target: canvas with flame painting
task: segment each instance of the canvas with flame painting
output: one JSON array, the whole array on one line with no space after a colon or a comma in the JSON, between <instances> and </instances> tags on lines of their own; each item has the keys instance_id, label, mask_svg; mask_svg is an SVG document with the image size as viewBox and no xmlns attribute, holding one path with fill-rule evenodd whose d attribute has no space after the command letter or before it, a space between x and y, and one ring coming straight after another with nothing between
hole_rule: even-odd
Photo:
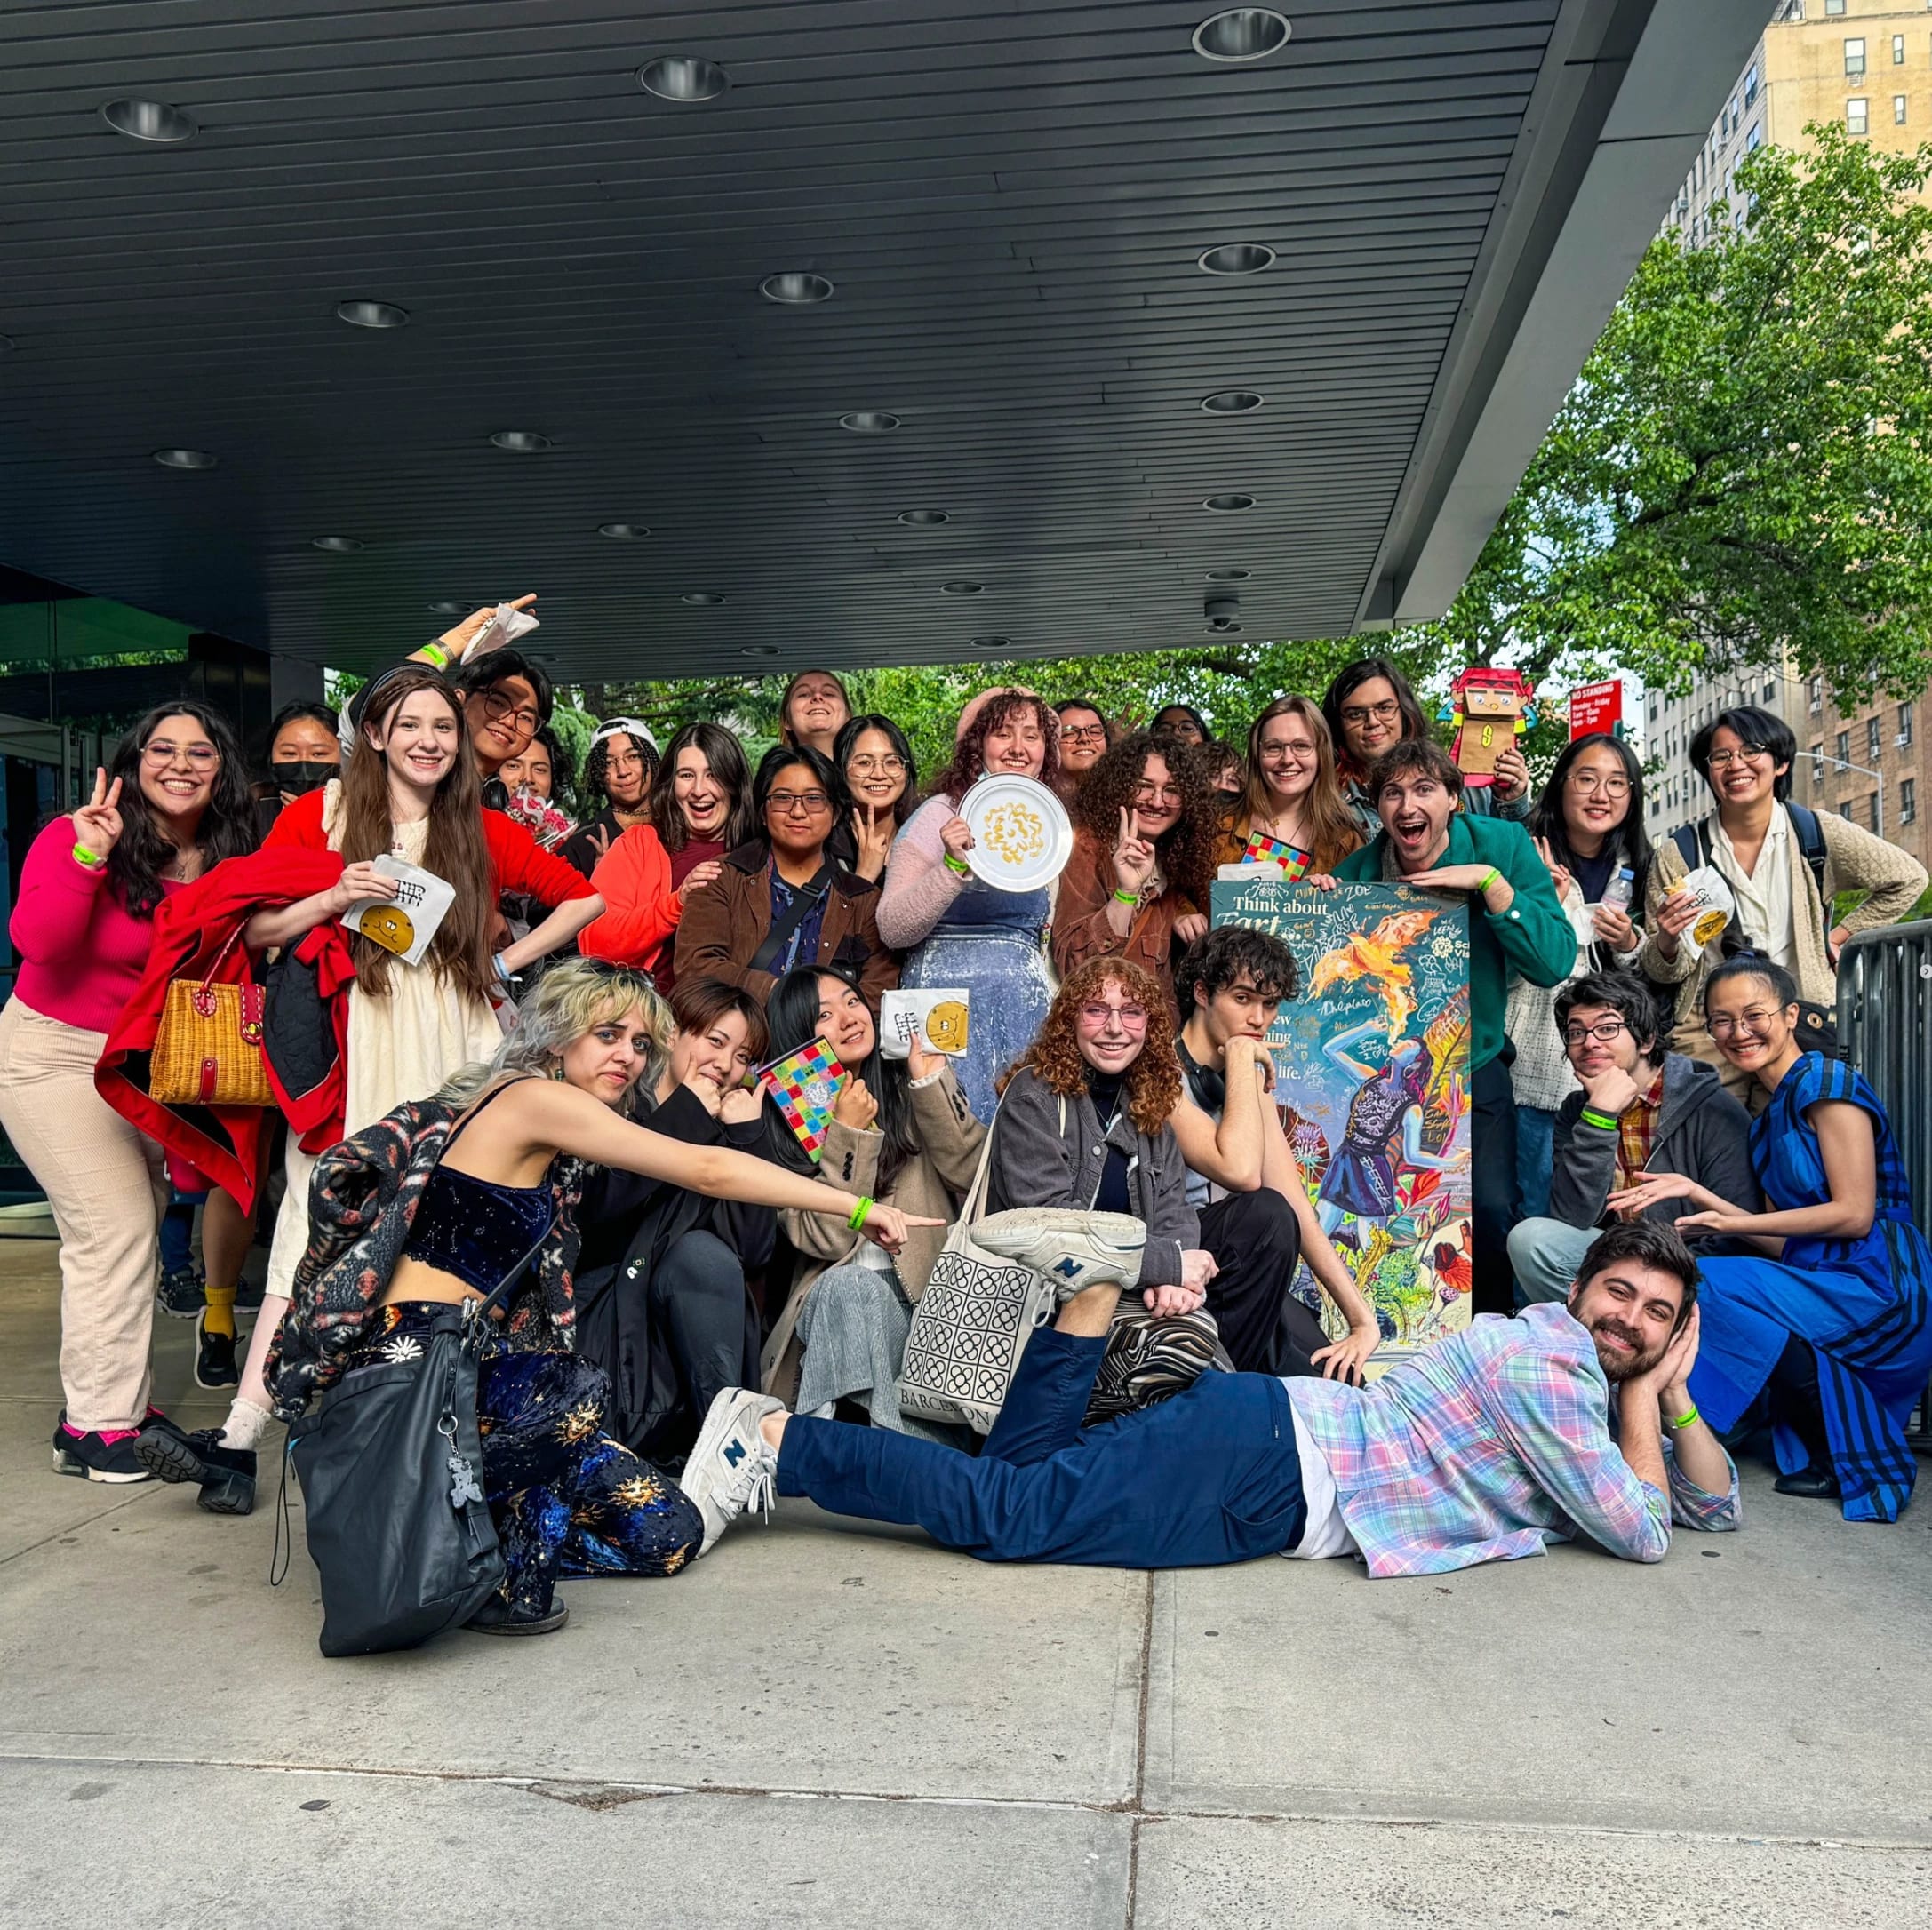
<instances>
[{"instance_id":1,"label":"canvas with flame painting","mask_svg":"<svg viewBox=\"0 0 1932 1930\"><path fill-rule=\"evenodd\" d=\"M1253 926L1283 938L1296 956L1300 993L1283 1005L1269 1040L1279 1115L1321 1224L1377 1313L1385 1338L1374 1363L1384 1366L1467 1325L1470 1315L1469 940L1464 906L1401 885L1343 884L1327 895L1300 883L1223 881L1212 887L1212 924ZM1304 1265L1296 1287L1338 1335L1341 1325Z\"/></svg>"}]
</instances>

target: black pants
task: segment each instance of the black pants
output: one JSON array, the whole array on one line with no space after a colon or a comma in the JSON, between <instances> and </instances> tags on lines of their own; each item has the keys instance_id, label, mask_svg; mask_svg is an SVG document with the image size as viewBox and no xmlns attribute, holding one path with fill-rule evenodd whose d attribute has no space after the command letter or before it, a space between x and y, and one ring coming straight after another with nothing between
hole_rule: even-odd
<instances>
[{"instance_id":1,"label":"black pants","mask_svg":"<svg viewBox=\"0 0 1932 1930\"><path fill-rule=\"evenodd\" d=\"M1219 1270L1208 1287L1205 1305L1217 1322L1223 1344L1237 1370L1271 1374L1308 1371L1305 1352L1325 1344L1318 1320L1290 1293L1300 1254L1300 1228L1292 1210L1281 1194L1264 1186L1255 1192L1233 1193L1199 1213L1201 1246L1216 1259ZM1299 1365L1291 1364L1289 1356L1298 1352L1303 1356Z\"/></svg>"},{"instance_id":2,"label":"black pants","mask_svg":"<svg viewBox=\"0 0 1932 1930\"><path fill-rule=\"evenodd\" d=\"M1791 1428L1801 1440L1813 1469L1829 1473L1834 1466L1824 1414L1816 1351L1808 1341L1794 1334L1785 1344L1767 1385L1768 1423Z\"/></svg>"},{"instance_id":3,"label":"black pants","mask_svg":"<svg viewBox=\"0 0 1932 1930\"><path fill-rule=\"evenodd\" d=\"M709 1231L693 1230L676 1239L650 1280L649 1296L653 1317L661 1319L680 1377L699 1424L715 1395L724 1388L758 1384L758 1339L749 1316L743 1264L735 1250Z\"/></svg>"},{"instance_id":4,"label":"black pants","mask_svg":"<svg viewBox=\"0 0 1932 1930\"><path fill-rule=\"evenodd\" d=\"M1513 1280L1506 1249L1507 1235L1521 1216L1517 1165L1516 1113L1506 1052L1474 1072L1472 1078L1473 1312L1509 1315L1513 1308Z\"/></svg>"}]
</instances>

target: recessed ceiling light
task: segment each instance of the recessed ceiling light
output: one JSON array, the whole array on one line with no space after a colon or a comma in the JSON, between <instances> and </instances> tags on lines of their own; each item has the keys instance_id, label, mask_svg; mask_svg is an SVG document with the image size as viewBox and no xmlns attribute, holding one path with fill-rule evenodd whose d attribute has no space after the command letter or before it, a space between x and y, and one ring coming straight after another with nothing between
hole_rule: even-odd
<instances>
[{"instance_id":1,"label":"recessed ceiling light","mask_svg":"<svg viewBox=\"0 0 1932 1930\"><path fill-rule=\"evenodd\" d=\"M218 467L219 458L212 453L184 448L164 448L153 451L152 459L157 465L174 470L198 472L212 470Z\"/></svg>"},{"instance_id":2,"label":"recessed ceiling light","mask_svg":"<svg viewBox=\"0 0 1932 1930\"><path fill-rule=\"evenodd\" d=\"M724 605L728 600L724 594L713 591L697 591L682 594L680 601L685 604L699 607L716 607Z\"/></svg>"},{"instance_id":3,"label":"recessed ceiling light","mask_svg":"<svg viewBox=\"0 0 1932 1930\"><path fill-rule=\"evenodd\" d=\"M1276 260L1275 251L1265 244L1248 243L1219 244L1204 251L1198 259L1198 266L1208 274L1225 276L1249 275L1266 269Z\"/></svg>"},{"instance_id":4,"label":"recessed ceiling light","mask_svg":"<svg viewBox=\"0 0 1932 1930\"><path fill-rule=\"evenodd\" d=\"M780 305L801 306L815 304L827 299L834 291L834 283L825 276L809 271L786 271L768 275L760 284L760 291L767 299Z\"/></svg>"},{"instance_id":5,"label":"recessed ceiling light","mask_svg":"<svg viewBox=\"0 0 1932 1930\"><path fill-rule=\"evenodd\" d=\"M499 449L515 452L536 452L547 450L553 446L551 438L538 432L521 430L506 430L492 433L488 440Z\"/></svg>"},{"instance_id":6,"label":"recessed ceiling light","mask_svg":"<svg viewBox=\"0 0 1932 1930\"><path fill-rule=\"evenodd\" d=\"M1204 628L1210 634L1219 635L1240 634L1242 629L1241 623L1232 619L1224 618L1209 620Z\"/></svg>"},{"instance_id":7,"label":"recessed ceiling light","mask_svg":"<svg viewBox=\"0 0 1932 1930\"><path fill-rule=\"evenodd\" d=\"M950 520L949 514L942 510L931 509L911 509L899 513L897 519L901 523L914 528L930 528L946 524Z\"/></svg>"},{"instance_id":8,"label":"recessed ceiling light","mask_svg":"<svg viewBox=\"0 0 1932 1930\"><path fill-rule=\"evenodd\" d=\"M362 328L378 330L393 330L405 325L410 319L409 311L397 305L375 299L354 299L338 302L334 311L336 317L344 323Z\"/></svg>"},{"instance_id":9,"label":"recessed ceiling light","mask_svg":"<svg viewBox=\"0 0 1932 1930\"><path fill-rule=\"evenodd\" d=\"M981 635L970 639L973 647L984 650L1003 650L1010 647L1012 640L1003 635Z\"/></svg>"},{"instance_id":10,"label":"recessed ceiling light","mask_svg":"<svg viewBox=\"0 0 1932 1930\"><path fill-rule=\"evenodd\" d=\"M165 103L136 100L117 100L106 104L100 110L103 120L116 132L136 140L156 144L179 144L192 140L199 131L198 124L187 113Z\"/></svg>"},{"instance_id":11,"label":"recessed ceiling light","mask_svg":"<svg viewBox=\"0 0 1932 1930\"><path fill-rule=\"evenodd\" d=\"M978 581L955 580L944 583L940 586L941 594L957 596L969 596L981 594L984 586Z\"/></svg>"},{"instance_id":12,"label":"recessed ceiling light","mask_svg":"<svg viewBox=\"0 0 1932 1930\"><path fill-rule=\"evenodd\" d=\"M1239 582L1248 580L1252 572L1245 568L1231 567L1208 570L1205 573L1205 579L1211 582Z\"/></svg>"},{"instance_id":13,"label":"recessed ceiling light","mask_svg":"<svg viewBox=\"0 0 1932 1930\"><path fill-rule=\"evenodd\" d=\"M1202 22L1192 36L1194 49L1208 60L1228 64L1261 60L1286 44L1292 32L1289 21L1279 12L1263 8L1235 8L1218 12Z\"/></svg>"},{"instance_id":14,"label":"recessed ceiling light","mask_svg":"<svg viewBox=\"0 0 1932 1930\"><path fill-rule=\"evenodd\" d=\"M466 613L466 605L457 601L441 600L429 602L426 607L430 614L444 616L460 616Z\"/></svg>"},{"instance_id":15,"label":"recessed ceiling light","mask_svg":"<svg viewBox=\"0 0 1932 1930\"><path fill-rule=\"evenodd\" d=\"M596 533L610 539L622 541L641 540L650 536L651 531L648 526L626 522L606 522L596 526Z\"/></svg>"},{"instance_id":16,"label":"recessed ceiling light","mask_svg":"<svg viewBox=\"0 0 1932 1930\"><path fill-rule=\"evenodd\" d=\"M361 540L343 536L327 535L311 538L312 547L333 554L350 554L362 550L364 546Z\"/></svg>"},{"instance_id":17,"label":"recessed ceiling light","mask_svg":"<svg viewBox=\"0 0 1932 1930\"><path fill-rule=\"evenodd\" d=\"M779 654L778 647L769 645L751 645L741 648L739 654L750 658L766 658L774 657Z\"/></svg>"},{"instance_id":18,"label":"recessed ceiling light","mask_svg":"<svg viewBox=\"0 0 1932 1930\"><path fill-rule=\"evenodd\" d=\"M1258 410L1264 405L1265 397L1257 392L1233 389L1213 393L1204 397L1200 405L1204 411L1225 415L1245 413Z\"/></svg>"},{"instance_id":19,"label":"recessed ceiling light","mask_svg":"<svg viewBox=\"0 0 1932 1930\"><path fill-rule=\"evenodd\" d=\"M897 414L882 411L858 411L842 415L839 419L839 427L853 433L872 435L890 433L900 426L901 419Z\"/></svg>"},{"instance_id":20,"label":"recessed ceiling light","mask_svg":"<svg viewBox=\"0 0 1932 1930\"><path fill-rule=\"evenodd\" d=\"M1203 507L1215 513L1234 513L1248 510L1255 506L1257 498L1251 495L1241 492L1233 492L1209 497L1203 502Z\"/></svg>"},{"instance_id":21,"label":"recessed ceiling light","mask_svg":"<svg viewBox=\"0 0 1932 1930\"><path fill-rule=\"evenodd\" d=\"M638 70L637 80L643 91L666 100L683 104L707 101L721 96L730 84L725 69L716 62L699 56L664 56L650 61Z\"/></svg>"}]
</instances>

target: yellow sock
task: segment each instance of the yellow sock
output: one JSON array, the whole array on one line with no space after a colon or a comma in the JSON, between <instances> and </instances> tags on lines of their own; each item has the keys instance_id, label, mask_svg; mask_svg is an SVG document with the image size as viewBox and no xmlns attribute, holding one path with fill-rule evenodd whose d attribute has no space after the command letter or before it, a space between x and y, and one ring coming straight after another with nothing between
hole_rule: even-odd
<instances>
[{"instance_id":1,"label":"yellow sock","mask_svg":"<svg viewBox=\"0 0 1932 1930\"><path fill-rule=\"evenodd\" d=\"M235 1313L237 1288L234 1284L221 1288L210 1284L204 1287L204 1331L234 1338L236 1335Z\"/></svg>"}]
</instances>

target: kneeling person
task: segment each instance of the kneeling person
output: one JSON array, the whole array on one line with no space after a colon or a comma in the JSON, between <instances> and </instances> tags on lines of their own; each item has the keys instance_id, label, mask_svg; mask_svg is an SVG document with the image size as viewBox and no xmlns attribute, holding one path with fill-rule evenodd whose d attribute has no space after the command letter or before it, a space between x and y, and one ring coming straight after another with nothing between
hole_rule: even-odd
<instances>
[{"instance_id":1,"label":"kneeling person","mask_svg":"<svg viewBox=\"0 0 1932 1930\"><path fill-rule=\"evenodd\" d=\"M1518 1320L1485 1320L1402 1363L1365 1390L1323 1379L1209 1374L1168 1401L1090 1429L1082 1424L1119 1288L1087 1285L1027 1344L1006 1404L978 1460L904 1436L788 1414L769 1398L741 1391L719 1396L683 1481L705 1517L707 1547L754 1495L800 1495L838 1514L922 1527L944 1546L990 1560L1032 1560L1141 1568L1221 1565L1276 1552L1305 1559L1359 1552L1373 1576L1434 1573L1540 1552L1546 1542L1587 1536L1620 1559L1654 1563L1668 1552L1672 1524L1725 1531L1739 1520L1736 1470L1685 1391L1697 1352L1696 1264L1674 1233L1641 1223L1608 1231L1586 1255L1567 1304L1535 1305Z\"/></svg>"},{"instance_id":2,"label":"kneeling person","mask_svg":"<svg viewBox=\"0 0 1932 1930\"><path fill-rule=\"evenodd\" d=\"M1217 1322L1222 1344L1237 1370L1277 1374L1319 1372L1360 1381L1361 1364L1379 1342L1377 1320L1321 1228L1272 1102L1273 1068L1264 1042L1282 1001L1297 989L1294 955L1281 939L1248 927L1223 927L1195 941L1175 976L1184 1023L1176 1042L1186 1092L1171 1120L1186 1168L1186 1198L1198 1215L1202 1246L1217 1263L1204 1303ZM1330 1347L1317 1315L1291 1292L1301 1258L1347 1320L1347 1337Z\"/></svg>"}]
</instances>

